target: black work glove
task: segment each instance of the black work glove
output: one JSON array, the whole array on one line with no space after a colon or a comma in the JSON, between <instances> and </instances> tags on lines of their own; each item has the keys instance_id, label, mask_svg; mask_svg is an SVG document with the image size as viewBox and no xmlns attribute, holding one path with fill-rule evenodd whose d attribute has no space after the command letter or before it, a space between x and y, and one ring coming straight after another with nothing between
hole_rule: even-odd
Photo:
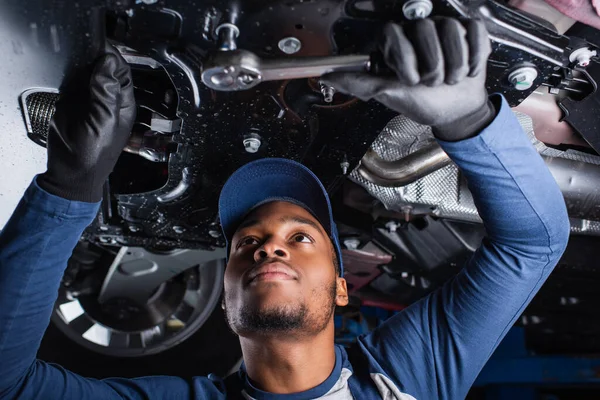
<instances>
[{"instance_id":1,"label":"black work glove","mask_svg":"<svg viewBox=\"0 0 600 400\"><path fill-rule=\"evenodd\" d=\"M404 27L390 22L384 28L384 38L380 46L385 62L396 76L390 77L375 76L367 73L332 73L322 77L322 81L340 91L357 97L364 101L374 99L420 124L431 125L435 137L448 141L456 141L476 135L492 121L496 113L488 97L485 86L487 61L491 48L486 29L481 21L472 20L464 21L448 18L435 19L422 19Z\"/></svg>"},{"instance_id":2,"label":"black work glove","mask_svg":"<svg viewBox=\"0 0 600 400\"><path fill-rule=\"evenodd\" d=\"M136 109L130 67L114 47L106 43L103 53L95 63L91 77L82 87L68 87L56 103L56 111L51 122L47 143L48 159L46 172L38 176L37 182L40 187L48 192L66 199L88 202L97 202L101 200L103 186L127 142L135 119Z\"/></svg>"}]
</instances>

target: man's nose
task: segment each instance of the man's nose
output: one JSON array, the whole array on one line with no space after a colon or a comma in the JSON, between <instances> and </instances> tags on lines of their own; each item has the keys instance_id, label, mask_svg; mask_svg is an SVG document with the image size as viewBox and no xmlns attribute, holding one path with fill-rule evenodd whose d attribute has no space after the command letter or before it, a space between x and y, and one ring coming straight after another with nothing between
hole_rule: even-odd
<instances>
[{"instance_id":1,"label":"man's nose","mask_svg":"<svg viewBox=\"0 0 600 400\"><path fill-rule=\"evenodd\" d=\"M278 258L285 259L289 258L289 253L283 244L279 241L274 238L268 238L261 246L257 248L254 254L254 258L255 262L257 262L267 258Z\"/></svg>"}]
</instances>

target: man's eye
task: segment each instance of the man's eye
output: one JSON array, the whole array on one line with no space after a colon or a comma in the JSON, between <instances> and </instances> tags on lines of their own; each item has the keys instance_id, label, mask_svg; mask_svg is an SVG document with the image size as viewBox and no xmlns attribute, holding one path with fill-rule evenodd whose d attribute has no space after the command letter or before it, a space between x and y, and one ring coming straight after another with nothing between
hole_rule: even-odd
<instances>
[{"instance_id":1,"label":"man's eye","mask_svg":"<svg viewBox=\"0 0 600 400\"><path fill-rule=\"evenodd\" d=\"M307 235L302 233L297 233L293 238L293 239L295 242L304 243L312 243L312 239Z\"/></svg>"},{"instance_id":2,"label":"man's eye","mask_svg":"<svg viewBox=\"0 0 600 400\"><path fill-rule=\"evenodd\" d=\"M256 244L258 243L258 240L256 238L252 237L246 237L239 242L238 247L238 248L244 246Z\"/></svg>"}]
</instances>

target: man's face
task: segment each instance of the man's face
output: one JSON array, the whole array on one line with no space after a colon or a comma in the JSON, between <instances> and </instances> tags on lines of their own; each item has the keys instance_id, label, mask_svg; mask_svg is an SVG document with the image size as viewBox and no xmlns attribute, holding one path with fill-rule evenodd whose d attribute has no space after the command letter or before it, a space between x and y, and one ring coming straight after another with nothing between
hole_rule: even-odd
<instances>
[{"instance_id":1,"label":"man's face","mask_svg":"<svg viewBox=\"0 0 600 400\"><path fill-rule=\"evenodd\" d=\"M242 336L261 336L285 333L310 336L322 331L331 323L335 305L347 305L346 280L337 277L333 261L334 253L331 241L318 221L307 211L301 207L287 202L275 201L261 206L248 215L232 238L229 261L225 273L225 309L228 322L233 331Z\"/></svg>"}]
</instances>

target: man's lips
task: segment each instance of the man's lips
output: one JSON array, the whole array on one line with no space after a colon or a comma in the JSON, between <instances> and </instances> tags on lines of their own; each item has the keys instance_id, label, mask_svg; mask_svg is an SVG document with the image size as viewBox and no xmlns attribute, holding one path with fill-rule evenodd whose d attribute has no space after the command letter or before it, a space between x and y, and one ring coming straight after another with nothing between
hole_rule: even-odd
<instances>
[{"instance_id":1,"label":"man's lips","mask_svg":"<svg viewBox=\"0 0 600 400\"><path fill-rule=\"evenodd\" d=\"M289 267L283 263L279 262L270 262L257 267L253 268L250 272L248 276L248 283L255 281L285 280L293 280L297 278L297 277L293 270Z\"/></svg>"}]
</instances>

